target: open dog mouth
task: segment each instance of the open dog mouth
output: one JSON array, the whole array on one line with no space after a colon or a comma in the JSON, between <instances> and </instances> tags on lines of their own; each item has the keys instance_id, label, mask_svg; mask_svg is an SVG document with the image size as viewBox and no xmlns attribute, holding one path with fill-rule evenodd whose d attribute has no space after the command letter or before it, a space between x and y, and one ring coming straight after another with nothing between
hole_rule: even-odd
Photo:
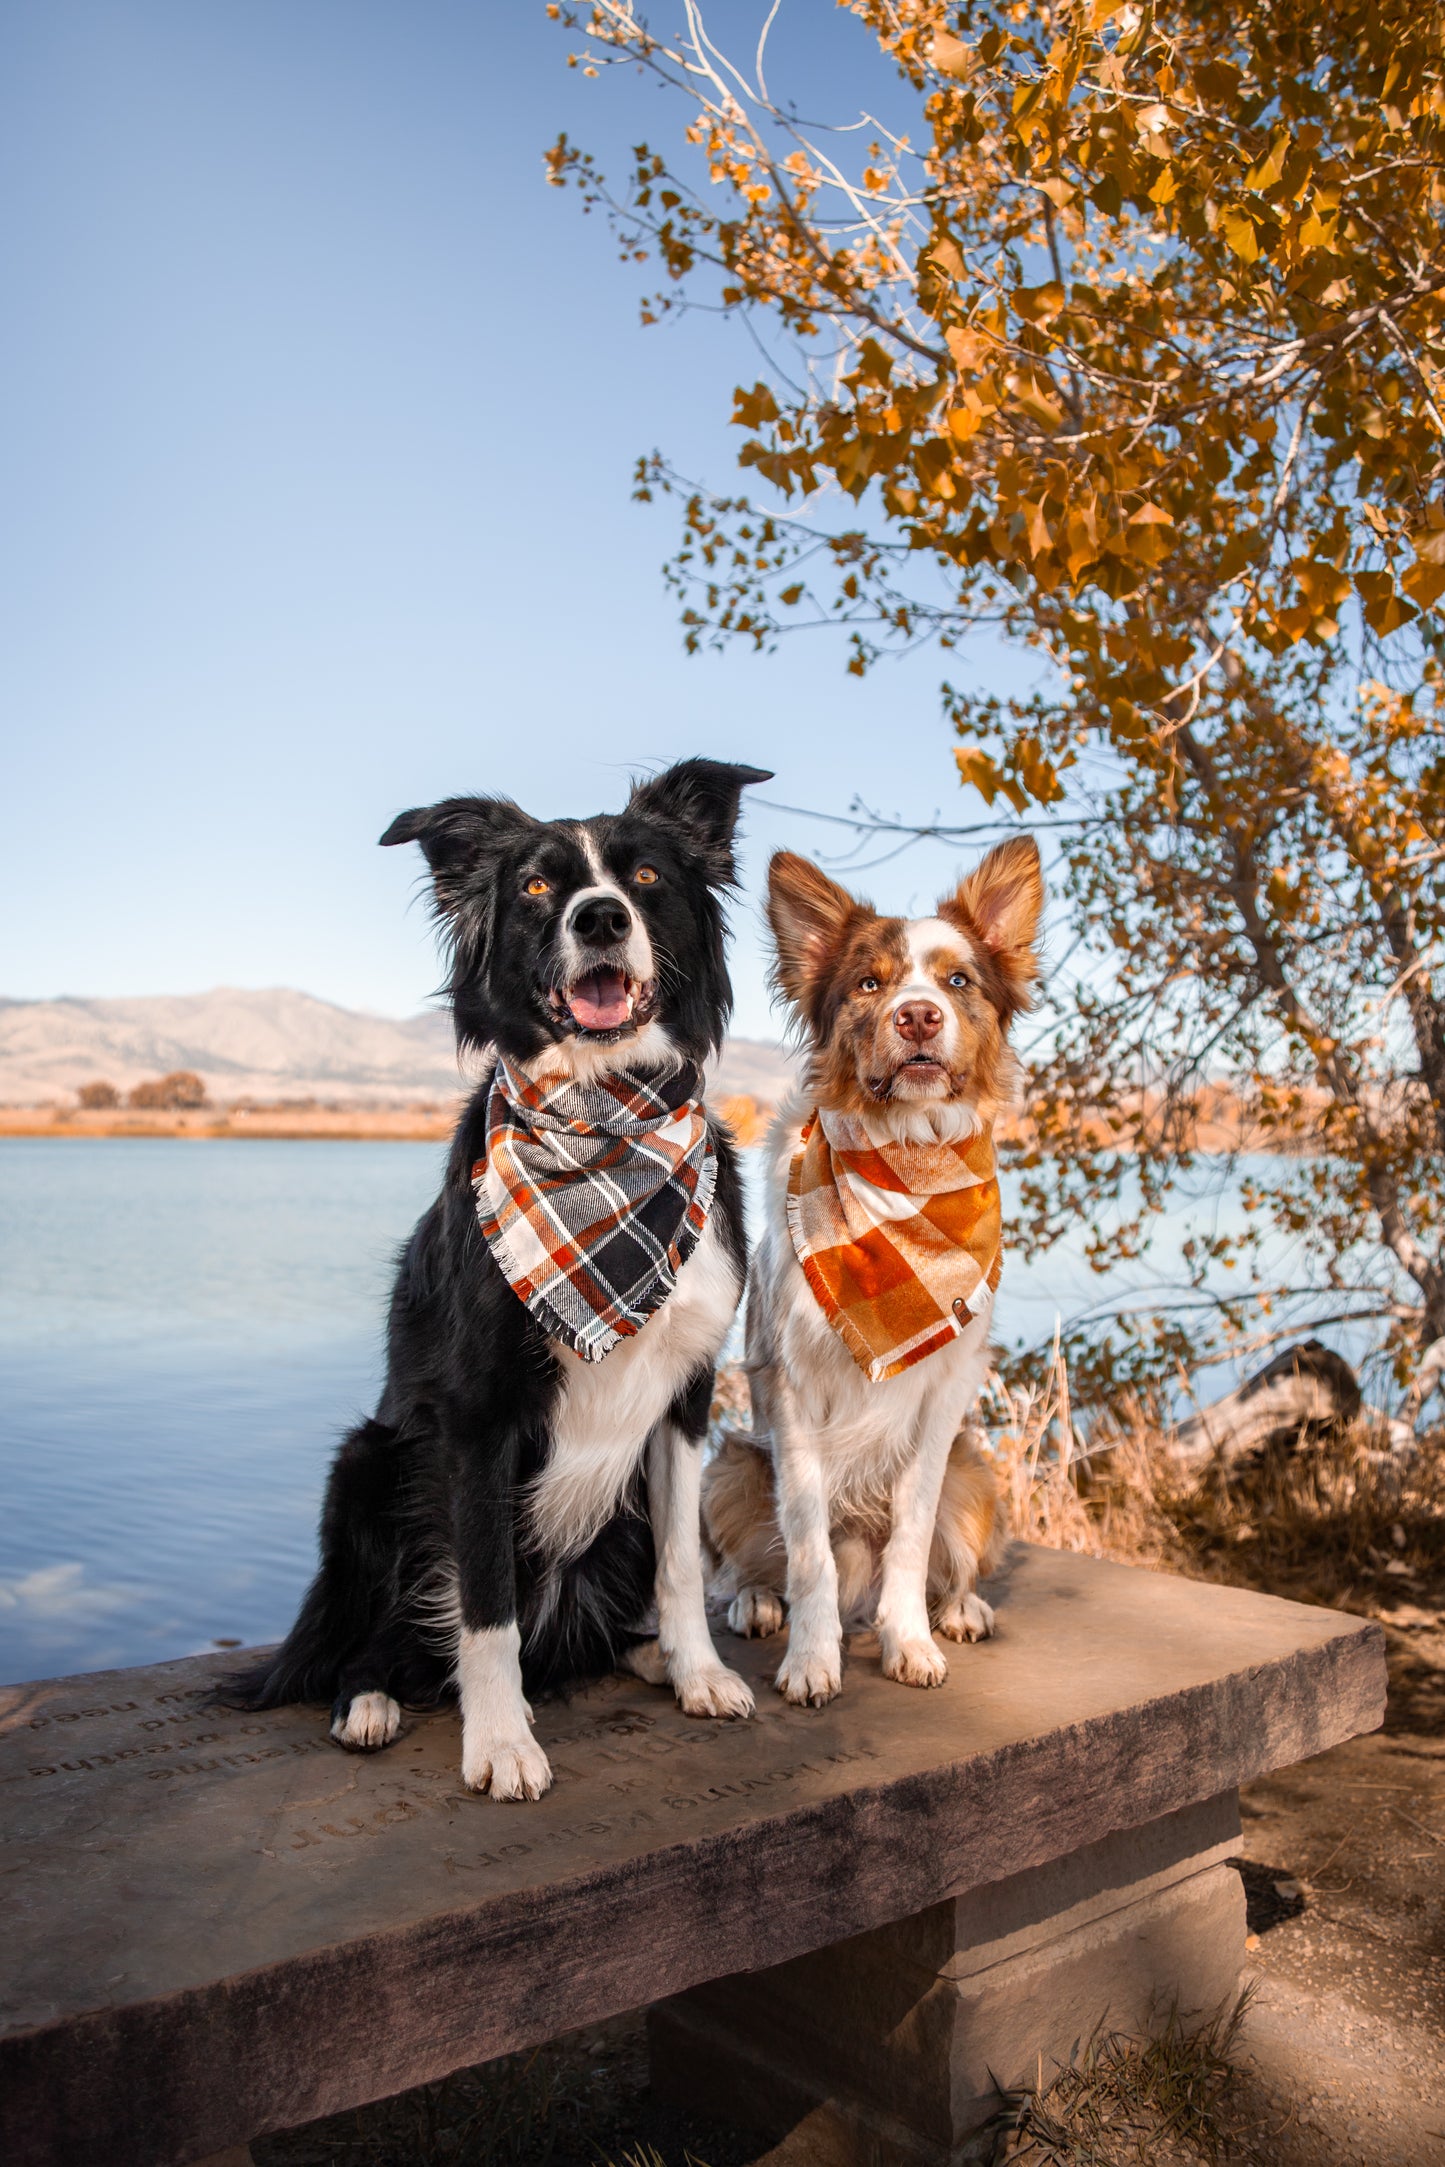
<instances>
[{"instance_id":1,"label":"open dog mouth","mask_svg":"<svg viewBox=\"0 0 1445 2167\"><path fill-rule=\"evenodd\" d=\"M651 1017L655 1000L655 983L631 979L617 966L600 966L585 973L566 989L548 988L547 997L554 1014L580 1032L595 1035L609 1035L638 1028Z\"/></svg>"}]
</instances>

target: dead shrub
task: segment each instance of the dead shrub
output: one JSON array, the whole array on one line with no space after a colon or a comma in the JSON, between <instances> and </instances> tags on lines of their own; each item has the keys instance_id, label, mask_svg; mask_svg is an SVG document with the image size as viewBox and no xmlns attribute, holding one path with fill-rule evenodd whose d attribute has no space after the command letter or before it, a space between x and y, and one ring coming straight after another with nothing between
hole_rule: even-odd
<instances>
[{"instance_id":1,"label":"dead shrub","mask_svg":"<svg viewBox=\"0 0 1445 2167\"><path fill-rule=\"evenodd\" d=\"M200 1109L208 1103L204 1080L192 1071L176 1071L159 1078L145 1080L133 1087L128 1094L127 1103L133 1109L155 1111L177 1111Z\"/></svg>"},{"instance_id":2,"label":"dead shrub","mask_svg":"<svg viewBox=\"0 0 1445 2167\"><path fill-rule=\"evenodd\" d=\"M1019 1390L992 1378L979 1407L1014 1534L1025 1540L1386 1617L1404 1600L1445 1598L1445 1431L1422 1438L1411 1455L1382 1451L1378 1427L1367 1417L1318 1433L1302 1433L1228 1465L1219 1460L1187 1468L1171 1453L1168 1428L1155 1408L1133 1398L1094 1418L1085 1438L1075 1423L1064 1362L1057 1349L1040 1385Z\"/></svg>"}]
</instances>

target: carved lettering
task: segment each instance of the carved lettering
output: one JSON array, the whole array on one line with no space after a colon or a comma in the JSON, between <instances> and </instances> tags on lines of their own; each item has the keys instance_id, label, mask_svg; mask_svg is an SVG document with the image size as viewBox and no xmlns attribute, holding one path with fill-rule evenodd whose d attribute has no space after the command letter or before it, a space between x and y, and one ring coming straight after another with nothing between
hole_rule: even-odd
<instances>
[{"instance_id":1,"label":"carved lettering","mask_svg":"<svg viewBox=\"0 0 1445 2167\"><path fill-rule=\"evenodd\" d=\"M113 1703L106 1707L79 1711L61 1711L52 1716L41 1716L30 1719L28 1727L34 1730L46 1730L52 1723L96 1719L109 1715L136 1712L140 1704L133 1700L122 1703Z\"/></svg>"}]
</instances>

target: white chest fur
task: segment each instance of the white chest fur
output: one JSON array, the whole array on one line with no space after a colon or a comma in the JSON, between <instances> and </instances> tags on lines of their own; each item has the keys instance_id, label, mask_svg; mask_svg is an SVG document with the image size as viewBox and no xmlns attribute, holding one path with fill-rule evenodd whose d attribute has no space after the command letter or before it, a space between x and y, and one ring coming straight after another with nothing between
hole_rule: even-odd
<instances>
[{"instance_id":1,"label":"white chest fur","mask_svg":"<svg viewBox=\"0 0 1445 2167\"><path fill-rule=\"evenodd\" d=\"M557 1341L552 1344L563 1375L548 1461L532 1488L529 1504L530 1531L547 1554L557 1560L579 1553L605 1523L631 1478L650 1435L676 1395L701 1365L716 1359L742 1294L738 1269L722 1243L715 1211L668 1299L634 1337L619 1344L601 1362L587 1363Z\"/></svg>"},{"instance_id":2,"label":"white chest fur","mask_svg":"<svg viewBox=\"0 0 1445 2167\"><path fill-rule=\"evenodd\" d=\"M886 1484L938 1426L957 1426L972 1407L987 1372L992 1293L954 1343L894 1377L874 1383L857 1364L811 1291L796 1255L786 1219L787 1168L799 1142L795 1127L775 1132L767 1198L767 1217L750 1284L747 1340L758 1442L766 1442L772 1423L767 1397L785 1379L795 1425L807 1433L824 1469L829 1493L834 1499L862 1499Z\"/></svg>"}]
</instances>

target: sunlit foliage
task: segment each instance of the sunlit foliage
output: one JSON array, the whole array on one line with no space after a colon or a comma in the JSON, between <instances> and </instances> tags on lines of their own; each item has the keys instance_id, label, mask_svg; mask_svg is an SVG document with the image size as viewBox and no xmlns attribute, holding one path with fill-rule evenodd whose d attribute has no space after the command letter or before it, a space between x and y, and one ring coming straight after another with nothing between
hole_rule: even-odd
<instances>
[{"instance_id":1,"label":"sunlit foliage","mask_svg":"<svg viewBox=\"0 0 1445 2167\"><path fill-rule=\"evenodd\" d=\"M608 209L628 260L657 262L665 276L645 315L700 301L748 316L769 363L735 398L741 465L766 486L758 499L714 496L651 458L639 489L682 496L685 538L671 568L691 645L741 638L763 648L793 624L839 623L859 673L892 644L956 645L980 624L1038 652L1039 690L1012 698L945 686L960 778L997 820L1036 827L1049 839L1075 935L1030 1093L1023 1239L1038 1247L1081 1222L1100 1270L1143 1249L1153 1215L1194 1164L1201 1096L1226 1086L1244 1139L1312 1153L1246 1162L1246 1235L1195 1234L1184 1259L1195 1302L1107 1320L1074 1355L1099 1382L1144 1374L1280 1319L1374 1318L1402 1379L1445 1328L1445 635L1445 8L1412 0L1159 1L845 0L854 24L807 8L816 41L870 34L876 113L815 122L807 67L783 88L761 6L746 50L725 55L695 0L682 0L678 35L657 36L623 0L549 10L577 34L576 65L641 67L670 88L675 150L640 145L620 192L565 138L549 154L550 174ZM1233 1264L1243 1291L1223 1304L1206 1290Z\"/></svg>"}]
</instances>

